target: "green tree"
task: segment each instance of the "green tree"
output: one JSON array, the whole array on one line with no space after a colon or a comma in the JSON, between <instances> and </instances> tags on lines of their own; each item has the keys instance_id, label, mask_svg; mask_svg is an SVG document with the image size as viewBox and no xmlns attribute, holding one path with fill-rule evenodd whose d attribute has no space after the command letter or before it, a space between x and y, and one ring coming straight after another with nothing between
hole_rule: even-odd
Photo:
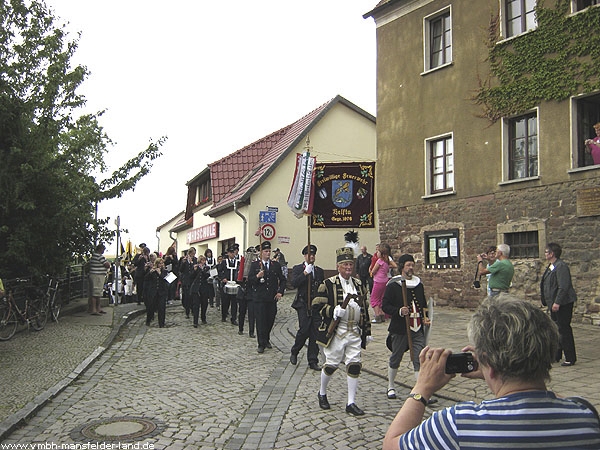
<instances>
[{"instance_id":1,"label":"green tree","mask_svg":"<svg viewBox=\"0 0 600 450\"><path fill-rule=\"evenodd\" d=\"M60 272L75 256L87 253L96 241L110 241L113 233L106 227L107 219L97 219L95 213L97 204L103 200L119 197L149 172L153 161L161 155L160 148L166 138L159 138L113 173L101 179L107 168L104 159L112 142L97 121L103 113L89 114L80 113L86 99L76 92L89 74L85 66L73 66L70 61L78 45L77 39L70 40L64 25L57 26L54 18L44 3L38 0L0 0L0 277L5 278L22 275Z\"/></svg>"}]
</instances>

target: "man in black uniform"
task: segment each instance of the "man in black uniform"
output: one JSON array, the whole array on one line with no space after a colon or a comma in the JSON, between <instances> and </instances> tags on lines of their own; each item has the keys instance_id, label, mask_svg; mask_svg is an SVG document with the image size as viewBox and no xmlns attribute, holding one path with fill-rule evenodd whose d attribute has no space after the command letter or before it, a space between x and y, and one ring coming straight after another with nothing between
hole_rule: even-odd
<instances>
[{"instance_id":1,"label":"man in black uniform","mask_svg":"<svg viewBox=\"0 0 600 450\"><path fill-rule=\"evenodd\" d=\"M258 346L257 353L263 353L266 348L272 348L270 341L270 333L274 324L277 310L277 303L281 298L284 292L286 283L286 279L282 272L281 265L276 261L270 261L271 247L271 243L266 241L261 244L261 250L259 259L251 263L248 279L252 293L252 297L255 304L255 312Z\"/></svg>"},{"instance_id":2,"label":"man in black uniform","mask_svg":"<svg viewBox=\"0 0 600 450\"><path fill-rule=\"evenodd\" d=\"M298 315L299 329L296 335L295 342L291 349L290 361L293 365L297 365L297 357L308 337L308 345L307 358L309 367L314 370L321 370L318 364L318 357L319 351L316 341L316 329L313 323L311 302L316 296L319 285L324 281L324 274L323 269L315 265L315 259L317 250L317 246L311 244L302 250L304 256L305 262L294 266L292 270L291 281L292 286L297 289L297 293L291 307L296 310ZM308 288L310 284L310 298L309 300Z\"/></svg>"},{"instance_id":3,"label":"man in black uniform","mask_svg":"<svg viewBox=\"0 0 600 450\"><path fill-rule=\"evenodd\" d=\"M228 247L227 252L227 257L224 257L218 267L218 271L222 289L221 310L222 322L226 322L230 306L231 308L231 323L234 325L238 325L237 318L237 290L234 292L227 292L232 289L233 283L237 283L240 260L235 257L235 244Z\"/></svg>"},{"instance_id":4,"label":"man in black uniform","mask_svg":"<svg viewBox=\"0 0 600 450\"><path fill-rule=\"evenodd\" d=\"M386 343L392 353L389 359L387 397L394 400L396 396L394 381L403 355L409 348L407 333L406 315L408 316L412 345L412 356L415 378L418 378L420 367L419 354L426 344L425 339L425 327L429 327L431 323L428 316L428 308L423 285L419 277L413 274L415 262L412 255L404 254L398 258L398 269L402 274L392 278L388 283L384 294L382 308L385 313L392 316L388 330L389 334ZM406 280L407 306L404 306L404 301L402 285L402 279ZM430 404L438 400L430 399Z\"/></svg>"}]
</instances>

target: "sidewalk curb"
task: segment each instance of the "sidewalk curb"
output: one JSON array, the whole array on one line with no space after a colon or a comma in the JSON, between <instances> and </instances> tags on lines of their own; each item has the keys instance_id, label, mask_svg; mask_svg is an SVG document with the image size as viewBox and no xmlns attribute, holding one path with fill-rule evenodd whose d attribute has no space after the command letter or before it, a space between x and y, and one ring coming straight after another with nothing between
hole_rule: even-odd
<instances>
[{"instance_id":1,"label":"sidewalk curb","mask_svg":"<svg viewBox=\"0 0 600 450\"><path fill-rule=\"evenodd\" d=\"M43 407L63 391L81 376L111 345L117 335L126 324L136 317L144 313L146 309L140 308L131 311L119 317L116 323L113 323L112 329L108 336L104 341L102 345L98 347L63 379L37 396L20 410L8 417L0 423L0 443L20 426L37 413ZM71 310L69 313L85 311L88 305L82 305Z\"/></svg>"}]
</instances>

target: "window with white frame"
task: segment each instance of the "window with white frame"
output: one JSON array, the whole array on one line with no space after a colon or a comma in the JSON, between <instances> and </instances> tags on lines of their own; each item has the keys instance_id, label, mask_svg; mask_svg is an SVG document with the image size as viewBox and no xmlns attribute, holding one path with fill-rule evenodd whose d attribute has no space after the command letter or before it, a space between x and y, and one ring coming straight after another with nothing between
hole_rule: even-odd
<instances>
[{"instance_id":1,"label":"window with white frame","mask_svg":"<svg viewBox=\"0 0 600 450\"><path fill-rule=\"evenodd\" d=\"M443 10L425 18L424 24L425 40L426 45L425 52L425 70L431 70L444 65L452 63L452 33L450 9L447 8Z\"/></svg>"},{"instance_id":2,"label":"window with white frame","mask_svg":"<svg viewBox=\"0 0 600 450\"><path fill-rule=\"evenodd\" d=\"M574 160L573 167L578 168L597 165L596 161L600 161L600 157L597 151L597 147L586 145L586 141L597 137L594 125L600 123L600 93L586 97L574 99L574 111L573 117L575 118L574 129Z\"/></svg>"},{"instance_id":3,"label":"window with white frame","mask_svg":"<svg viewBox=\"0 0 600 450\"><path fill-rule=\"evenodd\" d=\"M537 112L531 113L506 120L506 125L508 133L508 180L514 180L538 176L538 137Z\"/></svg>"},{"instance_id":4,"label":"window with white frame","mask_svg":"<svg viewBox=\"0 0 600 450\"><path fill-rule=\"evenodd\" d=\"M434 194L450 192L454 192L454 162L453 139L451 135L441 137L426 141L428 156L428 177L429 179L428 194Z\"/></svg>"},{"instance_id":5,"label":"window with white frame","mask_svg":"<svg viewBox=\"0 0 600 450\"><path fill-rule=\"evenodd\" d=\"M504 4L504 26L505 36L508 38L524 33L537 27L537 20L535 10L536 0L503 0Z\"/></svg>"},{"instance_id":6,"label":"window with white frame","mask_svg":"<svg viewBox=\"0 0 600 450\"><path fill-rule=\"evenodd\" d=\"M573 12L577 12L589 7L593 6L600 5L600 0L572 0Z\"/></svg>"}]
</instances>

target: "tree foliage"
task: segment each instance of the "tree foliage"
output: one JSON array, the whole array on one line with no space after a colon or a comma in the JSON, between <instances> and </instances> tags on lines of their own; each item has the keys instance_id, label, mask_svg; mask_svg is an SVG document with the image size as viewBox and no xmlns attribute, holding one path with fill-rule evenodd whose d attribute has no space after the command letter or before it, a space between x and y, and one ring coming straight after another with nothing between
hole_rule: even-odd
<instances>
[{"instance_id":1,"label":"tree foliage","mask_svg":"<svg viewBox=\"0 0 600 450\"><path fill-rule=\"evenodd\" d=\"M160 148L166 138L159 139L104 179L99 179L107 169L105 158L112 143L98 121L102 113L90 114L80 113L86 99L76 92L89 74L85 66L71 64L71 59L77 48L78 39L70 40L64 25L57 26L54 18L44 3L38 0L0 0L0 277L5 278L22 275L60 272L75 256L87 253L96 240L110 241L112 234L106 226L108 220L95 218L96 206L100 201L121 196L149 172L153 161L161 155Z\"/></svg>"}]
</instances>

